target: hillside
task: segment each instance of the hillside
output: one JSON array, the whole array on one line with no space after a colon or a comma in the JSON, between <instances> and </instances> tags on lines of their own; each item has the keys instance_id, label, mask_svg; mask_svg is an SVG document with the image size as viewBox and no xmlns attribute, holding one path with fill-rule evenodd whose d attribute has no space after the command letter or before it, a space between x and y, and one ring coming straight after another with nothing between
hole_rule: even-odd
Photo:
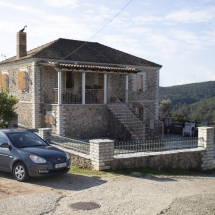
<instances>
[{"instance_id":1,"label":"hillside","mask_svg":"<svg viewBox=\"0 0 215 215\"><path fill-rule=\"evenodd\" d=\"M198 102L187 106L183 106L183 107L176 111L174 111L174 113L179 114L183 114L187 116L190 121L195 121L200 122L206 120L210 122L211 124L215 124L215 97L208 99L204 99Z\"/></svg>"},{"instance_id":2,"label":"hillside","mask_svg":"<svg viewBox=\"0 0 215 215\"><path fill-rule=\"evenodd\" d=\"M211 81L207 82L195 83L190 84L173 86L169 87L160 87L160 101L164 100L169 99L172 101L172 110L174 111L184 106L192 104L200 101L204 99L208 99L214 97L215 97L215 81Z\"/></svg>"}]
</instances>

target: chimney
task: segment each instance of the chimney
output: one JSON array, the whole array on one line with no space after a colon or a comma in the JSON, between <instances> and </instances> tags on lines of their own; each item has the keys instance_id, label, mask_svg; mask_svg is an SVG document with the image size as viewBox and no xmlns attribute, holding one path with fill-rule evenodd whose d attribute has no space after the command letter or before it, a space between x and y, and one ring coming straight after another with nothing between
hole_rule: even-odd
<instances>
[{"instance_id":1,"label":"chimney","mask_svg":"<svg viewBox=\"0 0 215 215\"><path fill-rule=\"evenodd\" d=\"M18 59L27 55L27 40L26 33L24 32L17 32L17 59Z\"/></svg>"}]
</instances>

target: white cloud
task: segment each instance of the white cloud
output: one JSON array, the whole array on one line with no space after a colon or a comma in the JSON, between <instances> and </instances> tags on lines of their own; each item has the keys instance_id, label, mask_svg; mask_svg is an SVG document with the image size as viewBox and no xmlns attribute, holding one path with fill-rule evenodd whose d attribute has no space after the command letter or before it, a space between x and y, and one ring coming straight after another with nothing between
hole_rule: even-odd
<instances>
[{"instance_id":1,"label":"white cloud","mask_svg":"<svg viewBox=\"0 0 215 215\"><path fill-rule=\"evenodd\" d=\"M21 11L23 11L27 13L31 13L37 15L43 15L44 13L40 10L38 10L32 7L20 5L17 5L9 3L2 1L0 1L0 7L6 7Z\"/></svg>"},{"instance_id":2,"label":"white cloud","mask_svg":"<svg viewBox=\"0 0 215 215\"><path fill-rule=\"evenodd\" d=\"M165 16L165 20L170 21L184 23L195 23L208 22L213 20L214 18L215 20L215 7L209 7L211 8L207 8L200 10L191 10L185 9L180 11L174 12L171 13Z\"/></svg>"},{"instance_id":3,"label":"white cloud","mask_svg":"<svg viewBox=\"0 0 215 215\"><path fill-rule=\"evenodd\" d=\"M88 3L83 3L83 7L84 6L92 8L96 8L96 5Z\"/></svg>"},{"instance_id":4,"label":"white cloud","mask_svg":"<svg viewBox=\"0 0 215 215\"><path fill-rule=\"evenodd\" d=\"M62 0L64 1L60 0L44 0L45 4L46 4L53 7L67 7L74 8L78 7L78 2L80 1L76 0Z\"/></svg>"},{"instance_id":5,"label":"white cloud","mask_svg":"<svg viewBox=\"0 0 215 215\"><path fill-rule=\"evenodd\" d=\"M137 16L132 19L136 24L155 23L159 22L165 24L169 25L173 25L175 23L203 23L211 21L215 19L215 7L211 7L209 8L201 9L197 10L185 9L173 12L170 13L162 17L163 16L157 16L149 15L145 14L144 16Z\"/></svg>"},{"instance_id":6,"label":"white cloud","mask_svg":"<svg viewBox=\"0 0 215 215\"><path fill-rule=\"evenodd\" d=\"M135 23L140 24L149 23L162 21L164 19L160 17L145 15L147 16L139 16L135 17L132 19Z\"/></svg>"},{"instance_id":7,"label":"white cloud","mask_svg":"<svg viewBox=\"0 0 215 215\"><path fill-rule=\"evenodd\" d=\"M96 12L93 10L88 10L87 9L86 13L92 14Z\"/></svg>"}]
</instances>

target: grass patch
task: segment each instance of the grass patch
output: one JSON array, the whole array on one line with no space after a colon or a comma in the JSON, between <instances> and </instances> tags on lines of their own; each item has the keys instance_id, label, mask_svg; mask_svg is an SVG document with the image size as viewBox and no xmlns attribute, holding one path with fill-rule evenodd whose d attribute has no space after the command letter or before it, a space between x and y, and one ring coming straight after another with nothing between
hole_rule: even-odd
<instances>
[{"instance_id":1,"label":"grass patch","mask_svg":"<svg viewBox=\"0 0 215 215\"><path fill-rule=\"evenodd\" d=\"M170 169L164 169L160 170L145 168L137 168L133 169L129 169L113 170L108 170L105 172L114 173L112 174L128 175L132 175L132 172L140 172L142 176L150 175L151 176L159 176L164 175L162 176L179 175L189 175L198 174L202 174L202 172L193 170L188 170ZM213 172L214 174L214 171Z\"/></svg>"},{"instance_id":2,"label":"grass patch","mask_svg":"<svg viewBox=\"0 0 215 215\"><path fill-rule=\"evenodd\" d=\"M68 173L72 174L76 174L91 175L95 175L99 176L107 174L106 172L94 170L83 169L78 167L74 165L72 165L71 164L70 169Z\"/></svg>"},{"instance_id":3,"label":"grass patch","mask_svg":"<svg viewBox=\"0 0 215 215\"><path fill-rule=\"evenodd\" d=\"M195 170L189 170L169 169L163 169L159 170L155 169L143 168L123 169L115 170L103 170L105 171L89 170L80 168L74 165L71 165L70 167L70 171L67 173L74 174L93 175L100 176L110 174L117 176L122 175L131 176L132 174L132 172L140 172L142 176L146 176L148 175L153 177L160 176L173 176L192 175L203 174L201 175L207 174L211 174L215 173L215 170L210 170L203 172Z\"/></svg>"}]
</instances>

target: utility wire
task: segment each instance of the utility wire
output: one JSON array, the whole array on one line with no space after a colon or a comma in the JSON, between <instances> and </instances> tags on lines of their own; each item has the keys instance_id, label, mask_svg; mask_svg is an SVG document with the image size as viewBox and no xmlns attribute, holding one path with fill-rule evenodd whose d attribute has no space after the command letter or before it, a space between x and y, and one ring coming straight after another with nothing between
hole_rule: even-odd
<instances>
[{"instance_id":1,"label":"utility wire","mask_svg":"<svg viewBox=\"0 0 215 215\"><path fill-rule=\"evenodd\" d=\"M79 47L71 53L65 57L61 59L56 62L57 63L61 60L63 60L76 52L89 42L98 34L110 23L125 9L133 0L130 0L116 15L108 22L96 33L89 39Z\"/></svg>"}]
</instances>

